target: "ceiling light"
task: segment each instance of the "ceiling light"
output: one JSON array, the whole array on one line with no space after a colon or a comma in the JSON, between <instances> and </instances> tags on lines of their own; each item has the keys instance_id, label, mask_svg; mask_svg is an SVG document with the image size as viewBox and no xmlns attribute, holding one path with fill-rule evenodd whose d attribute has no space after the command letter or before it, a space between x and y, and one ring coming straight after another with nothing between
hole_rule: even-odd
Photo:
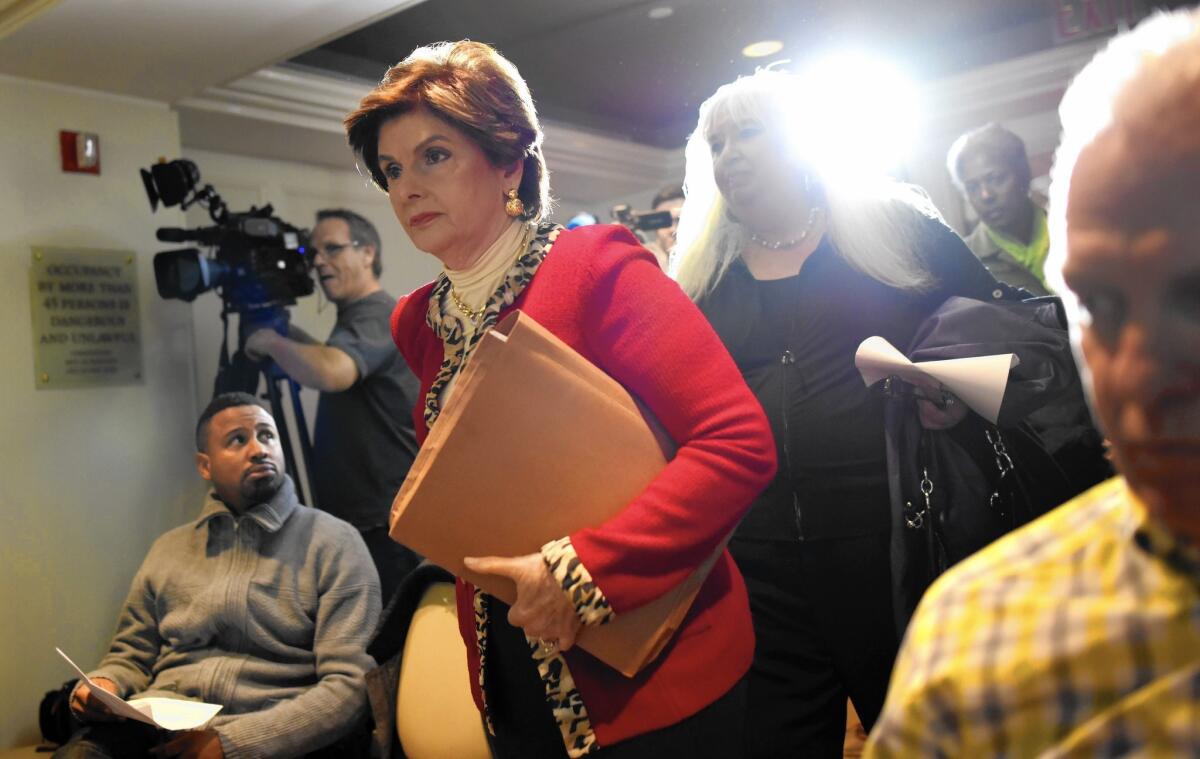
<instances>
[{"instance_id":1,"label":"ceiling light","mask_svg":"<svg viewBox=\"0 0 1200 759\"><path fill-rule=\"evenodd\" d=\"M776 40L761 40L747 45L742 50L742 55L749 58L758 58L773 55L783 49L784 45L782 41Z\"/></svg>"},{"instance_id":2,"label":"ceiling light","mask_svg":"<svg viewBox=\"0 0 1200 759\"><path fill-rule=\"evenodd\" d=\"M664 19L673 15L674 11L672 7L666 6L662 6L660 7L656 7L650 10L647 15L650 19L657 20Z\"/></svg>"}]
</instances>

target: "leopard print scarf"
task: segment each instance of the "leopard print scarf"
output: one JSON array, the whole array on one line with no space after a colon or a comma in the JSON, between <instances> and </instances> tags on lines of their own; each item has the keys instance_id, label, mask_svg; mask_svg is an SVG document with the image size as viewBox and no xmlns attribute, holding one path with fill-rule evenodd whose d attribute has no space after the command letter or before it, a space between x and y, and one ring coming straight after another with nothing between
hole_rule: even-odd
<instances>
[{"instance_id":1,"label":"leopard print scarf","mask_svg":"<svg viewBox=\"0 0 1200 759\"><path fill-rule=\"evenodd\" d=\"M432 428L441 411L441 397L446 387L461 368L484 334L497 323L501 311L512 304L531 280L563 227L545 221L536 227L533 235L524 252L512 265L498 288L485 304L484 313L470 339L466 339L462 323L449 304L451 283L445 273L440 274L431 293L426 321L443 343L444 357L439 370L425 398L423 414L427 427Z\"/></svg>"},{"instance_id":2,"label":"leopard print scarf","mask_svg":"<svg viewBox=\"0 0 1200 759\"><path fill-rule=\"evenodd\" d=\"M444 359L425 399L424 416L427 426L431 427L440 415L442 394L486 332L497 323L501 310L511 306L531 280L563 228L555 224L544 222L537 226L525 251L512 265L501 284L485 305L484 313L473 335L467 340L461 321L450 306L450 280L443 272L431 293L427 322L444 344ZM588 713L561 652L543 653L536 642L530 642L531 653L546 690L546 699L561 733L568 758L577 759L599 749ZM487 595L476 587L473 598L474 620L479 663L478 681L481 695L486 693L485 682L490 614ZM495 734L485 696L484 719L489 733Z\"/></svg>"}]
</instances>

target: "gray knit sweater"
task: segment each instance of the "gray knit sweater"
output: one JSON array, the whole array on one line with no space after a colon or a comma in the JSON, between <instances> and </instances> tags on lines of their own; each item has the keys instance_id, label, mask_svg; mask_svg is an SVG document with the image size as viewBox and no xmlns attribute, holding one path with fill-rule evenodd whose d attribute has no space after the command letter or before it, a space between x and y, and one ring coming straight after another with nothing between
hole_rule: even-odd
<instances>
[{"instance_id":1,"label":"gray knit sweater","mask_svg":"<svg viewBox=\"0 0 1200 759\"><path fill-rule=\"evenodd\" d=\"M365 674L374 664L364 649L380 615L380 593L376 571L359 533L347 523L298 503L290 478L271 501L256 505L238 519L210 492L198 520L165 533L153 545L133 581L109 652L90 677L106 677L119 685L122 696L149 695L186 698L220 704L224 707L209 725L218 732L227 757L293 757L330 744L351 730L366 711Z\"/></svg>"}]
</instances>

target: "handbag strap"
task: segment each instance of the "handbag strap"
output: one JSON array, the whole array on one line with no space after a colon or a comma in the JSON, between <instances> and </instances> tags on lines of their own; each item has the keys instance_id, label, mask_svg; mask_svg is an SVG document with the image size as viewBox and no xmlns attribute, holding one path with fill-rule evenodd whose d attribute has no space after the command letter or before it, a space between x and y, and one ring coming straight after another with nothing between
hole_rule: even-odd
<instances>
[{"instance_id":1,"label":"handbag strap","mask_svg":"<svg viewBox=\"0 0 1200 759\"><path fill-rule=\"evenodd\" d=\"M920 496L916 505L910 500L904 500L903 516L905 528L924 533L931 578L938 576L949 567L949 554L940 525L941 519L933 497L936 487L935 478L945 474L935 467L930 448L931 436L938 431L922 429L918 450L918 463L921 475L918 485ZM1015 527L1012 501L1016 494L1012 491L1020 487L1015 474L1016 466L1006 447L1002 433L995 425L984 423L983 432L992 452L996 474L991 483L991 491L987 498L987 507L995 512L997 517L1010 523L1008 529Z\"/></svg>"}]
</instances>

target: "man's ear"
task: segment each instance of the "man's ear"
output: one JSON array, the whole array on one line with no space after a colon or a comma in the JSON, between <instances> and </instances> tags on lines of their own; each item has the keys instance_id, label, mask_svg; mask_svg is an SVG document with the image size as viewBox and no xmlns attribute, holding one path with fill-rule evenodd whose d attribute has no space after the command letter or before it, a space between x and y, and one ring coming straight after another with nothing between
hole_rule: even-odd
<instances>
[{"instance_id":1,"label":"man's ear","mask_svg":"<svg viewBox=\"0 0 1200 759\"><path fill-rule=\"evenodd\" d=\"M378 251L375 245L370 244L362 246L363 251L370 250L370 255L367 259L367 268L373 272L374 270L375 261L378 255Z\"/></svg>"},{"instance_id":2,"label":"man's ear","mask_svg":"<svg viewBox=\"0 0 1200 759\"><path fill-rule=\"evenodd\" d=\"M204 452L197 452L195 455L195 461L198 473L206 481L212 481L211 470L211 464L209 455Z\"/></svg>"}]
</instances>

